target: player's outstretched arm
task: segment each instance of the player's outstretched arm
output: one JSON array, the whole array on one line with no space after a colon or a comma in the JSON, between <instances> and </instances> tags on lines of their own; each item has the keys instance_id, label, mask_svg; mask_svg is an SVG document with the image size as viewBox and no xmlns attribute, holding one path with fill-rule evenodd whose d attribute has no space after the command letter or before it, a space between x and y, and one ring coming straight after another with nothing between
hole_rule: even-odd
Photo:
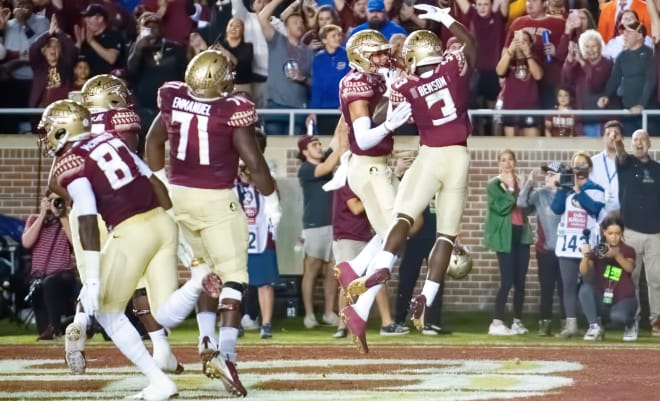
<instances>
[{"instance_id":1,"label":"player's outstretched arm","mask_svg":"<svg viewBox=\"0 0 660 401\"><path fill-rule=\"evenodd\" d=\"M150 127L146 137L145 152L145 160L150 169L155 172L164 169L165 163L165 143L168 139L167 129L160 113L155 118Z\"/></svg>"},{"instance_id":2,"label":"player's outstretched arm","mask_svg":"<svg viewBox=\"0 0 660 401\"><path fill-rule=\"evenodd\" d=\"M451 31L458 41L464 44L463 52L471 68L475 65L476 57L476 41L468 29L450 15L450 9L437 7L425 4L418 4L413 7L426 13L420 14L419 18L426 19L430 19L441 23Z\"/></svg>"},{"instance_id":3,"label":"player's outstretched arm","mask_svg":"<svg viewBox=\"0 0 660 401\"><path fill-rule=\"evenodd\" d=\"M270 173L269 168L257 144L253 125L246 127L237 127L233 129L233 143L234 147L250 172L253 183L257 190L265 196L270 195L275 189L274 181Z\"/></svg>"}]
</instances>

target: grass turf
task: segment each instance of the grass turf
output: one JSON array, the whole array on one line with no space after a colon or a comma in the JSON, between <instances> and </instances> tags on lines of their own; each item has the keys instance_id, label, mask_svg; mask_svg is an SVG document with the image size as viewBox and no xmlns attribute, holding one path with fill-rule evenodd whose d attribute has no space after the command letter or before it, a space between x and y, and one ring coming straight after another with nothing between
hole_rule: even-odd
<instances>
[{"instance_id":1,"label":"grass turf","mask_svg":"<svg viewBox=\"0 0 660 401\"><path fill-rule=\"evenodd\" d=\"M495 337L486 335L491 316L486 312L446 312L444 318L447 328L452 330L454 334L434 336L423 335L412 329L410 334L399 336L379 336L380 319L376 318L370 319L367 338L370 345L400 345L409 346L413 345L482 346L566 346L649 347L657 347L660 342L660 337L652 337L649 330L640 330L638 342L622 342L622 328L607 328L605 340L601 342L584 342L581 337L566 340L553 337L540 337L536 335L537 325L531 317L523 321L530 331L527 335L508 337ZM337 328L330 326L322 326L312 329L305 329L302 317L290 318L281 317L273 321L273 339L260 339L258 330L245 332L245 336L239 339L239 344L308 345L347 345L351 339L337 339L331 338ZM0 345L23 344L32 344L49 345L50 341L36 342L37 333L34 327L3 318L0 322ZM172 331L170 338L170 344L192 345L197 343L197 331L196 320L192 316ZM99 335L95 335L89 345L108 343ZM558 332L559 320L553 322L553 331ZM586 323L580 321L580 327L586 329Z\"/></svg>"}]
</instances>

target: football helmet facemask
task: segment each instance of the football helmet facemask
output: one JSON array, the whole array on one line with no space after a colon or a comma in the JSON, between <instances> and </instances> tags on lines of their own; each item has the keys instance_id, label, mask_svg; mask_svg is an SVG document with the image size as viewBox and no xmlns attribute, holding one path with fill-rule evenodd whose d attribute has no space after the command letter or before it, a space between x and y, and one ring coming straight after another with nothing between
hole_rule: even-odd
<instances>
[{"instance_id":1,"label":"football helmet facemask","mask_svg":"<svg viewBox=\"0 0 660 401\"><path fill-rule=\"evenodd\" d=\"M82 104L88 108L97 108L106 110L127 107L129 103L130 92L122 80L113 75L107 74L101 74L93 77L86 81L81 90Z\"/></svg>"},{"instance_id":2,"label":"football helmet facemask","mask_svg":"<svg viewBox=\"0 0 660 401\"><path fill-rule=\"evenodd\" d=\"M412 33L405 39L402 50L402 55L409 72L414 74L417 67L434 64L441 62L443 58L442 43L436 34L427 30L419 30Z\"/></svg>"},{"instance_id":3,"label":"football helmet facemask","mask_svg":"<svg viewBox=\"0 0 660 401\"><path fill-rule=\"evenodd\" d=\"M456 245L453 250L447 270L447 274L454 279L462 279L468 275L471 271L473 266L473 260L471 255L466 247L461 245Z\"/></svg>"},{"instance_id":4,"label":"football helmet facemask","mask_svg":"<svg viewBox=\"0 0 660 401\"><path fill-rule=\"evenodd\" d=\"M57 155L68 142L74 142L82 140L89 137L91 124L90 119L90 113L88 109L78 103L68 99L57 101L49 105L44 111L38 126L38 132L39 136L38 143L43 155L53 157Z\"/></svg>"},{"instance_id":5,"label":"football helmet facemask","mask_svg":"<svg viewBox=\"0 0 660 401\"><path fill-rule=\"evenodd\" d=\"M197 54L188 64L185 74L185 82L189 89L190 94L194 97L205 99L216 98L227 95L233 91L235 75L233 63L220 51L210 49Z\"/></svg>"},{"instance_id":6,"label":"football helmet facemask","mask_svg":"<svg viewBox=\"0 0 660 401\"><path fill-rule=\"evenodd\" d=\"M383 34L376 30L368 29L357 32L348 39L346 47L349 64L352 68L364 73L374 73L383 66L374 65L371 61L371 56L375 53L391 50L391 46Z\"/></svg>"}]
</instances>

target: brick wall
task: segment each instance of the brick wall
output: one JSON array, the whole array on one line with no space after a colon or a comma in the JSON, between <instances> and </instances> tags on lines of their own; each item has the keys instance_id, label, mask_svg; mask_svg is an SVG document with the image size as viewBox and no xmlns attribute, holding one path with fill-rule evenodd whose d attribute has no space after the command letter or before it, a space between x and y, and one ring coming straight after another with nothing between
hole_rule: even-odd
<instances>
[{"instance_id":1,"label":"brick wall","mask_svg":"<svg viewBox=\"0 0 660 401\"><path fill-rule=\"evenodd\" d=\"M445 296L446 309L460 311L491 309L499 281L497 262L494 254L482 246L486 199L485 188L487 180L497 174L496 156L502 148L511 148L517 154L519 175L526 177L530 170L550 160L567 161L575 150L584 150L595 153L601 150L603 145L600 139L582 138L530 138L474 137L469 140L472 160L470 175L468 201L463 218L461 236L463 242L471 249L475 262L473 271L465 280L457 281L447 278ZM51 160L43 159L40 166L34 137L18 136L0 136L0 213L25 219L37 207L39 198L47 179ZM297 153L295 137L270 137L266 157L278 177L296 177L299 162L295 157ZM536 276L536 262L532 251L527 283L526 311L537 311L539 291ZM416 149L416 137L398 137L394 152ZM396 287L397 272L389 285L391 295ZM652 155L657 160L660 156L656 150ZM324 137L323 142L327 145L330 139ZM318 295L323 294L319 287ZM535 218L530 221L535 225ZM425 275L424 269L420 277Z\"/></svg>"}]
</instances>

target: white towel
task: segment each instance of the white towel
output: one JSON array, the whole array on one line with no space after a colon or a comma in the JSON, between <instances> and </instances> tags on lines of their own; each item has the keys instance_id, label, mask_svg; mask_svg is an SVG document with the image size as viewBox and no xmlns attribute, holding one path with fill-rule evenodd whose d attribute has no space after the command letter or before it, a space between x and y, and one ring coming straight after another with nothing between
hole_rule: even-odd
<instances>
[{"instance_id":1,"label":"white towel","mask_svg":"<svg viewBox=\"0 0 660 401\"><path fill-rule=\"evenodd\" d=\"M346 151L340 158L340 163L334 174L333 178L322 187L324 191L328 192L336 190L342 187L346 184L348 173L348 160L351 154L351 151Z\"/></svg>"}]
</instances>

